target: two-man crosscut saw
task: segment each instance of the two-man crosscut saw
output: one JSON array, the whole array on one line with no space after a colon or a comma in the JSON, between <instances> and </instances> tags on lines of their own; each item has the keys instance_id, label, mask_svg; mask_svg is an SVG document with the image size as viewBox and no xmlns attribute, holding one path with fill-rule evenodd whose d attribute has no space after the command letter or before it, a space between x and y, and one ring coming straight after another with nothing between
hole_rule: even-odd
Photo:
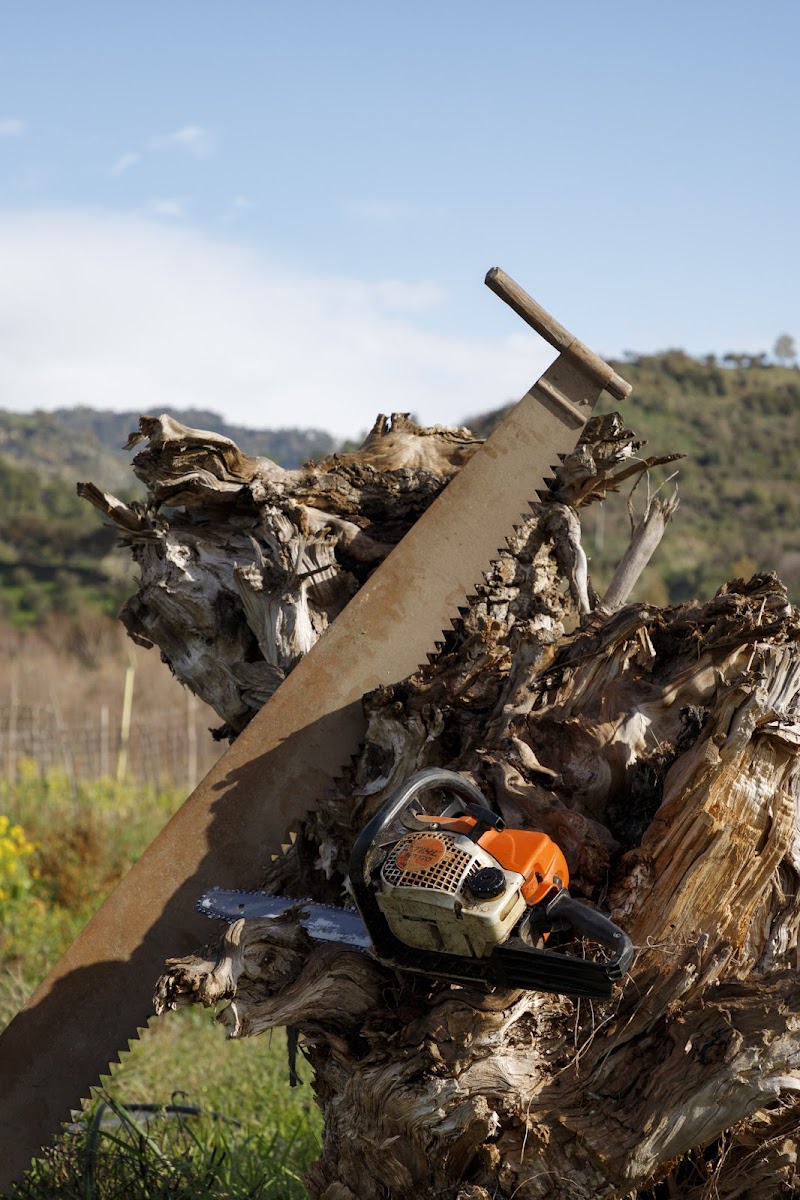
<instances>
[{"instance_id":1,"label":"two-man crosscut saw","mask_svg":"<svg viewBox=\"0 0 800 1200\"><path fill-rule=\"evenodd\" d=\"M203 921L194 909L196 898L210 887L256 887L272 854L279 852L359 749L366 733L361 696L377 687L402 681L422 664L478 586L486 570L563 456L572 451L602 389L623 400L631 386L554 320L503 272L494 268L485 282L561 354L445 488L207 775L102 906L0 1038L0 1189L6 1191L147 1023L153 1011L151 993L166 958L187 954L206 939Z\"/></svg>"}]
</instances>

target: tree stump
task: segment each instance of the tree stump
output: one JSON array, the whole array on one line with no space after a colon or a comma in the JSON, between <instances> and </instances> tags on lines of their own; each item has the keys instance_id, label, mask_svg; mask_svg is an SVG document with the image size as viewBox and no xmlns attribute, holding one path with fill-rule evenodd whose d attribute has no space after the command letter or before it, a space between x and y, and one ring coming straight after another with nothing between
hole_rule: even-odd
<instances>
[{"instance_id":1,"label":"tree stump","mask_svg":"<svg viewBox=\"0 0 800 1200\"><path fill-rule=\"evenodd\" d=\"M311 1194L324 1200L519 1200L610 1197L774 1197L793 1194L798 1123L800 984L796 978L800 863L797 811L800 732L800 621L775 575L732 581L712 599L661 609L626 598L676 503L655 497L605 598L593 590L580 538L580 511L649 467L677 456L641 460L634 435L614 416L592 419L580 444L492 568L456 627L444 632L440 651L410 679L364 698L370 726L362 754L324 796L289 853L264 867L268 890L341 903L352 839L397 784L426 765L467 772L510 825L544 830L566 853L573 893L608 910L637 946L633 967L608 1002L459 986L390 971L364 953L312 942L294 919L237 921L217 944L169 965L156 990L159 1008L228 1002L219 1017L231 1037L251 1036L280 1024L297 1029L326 1125L322 1156L307 1178ZM176 676L220 714L219 737L235 736L479 443L466 430L424 429L398 415L379 419L362 450L292 471L243 455L232 442L164 418L142 418L135 472L148 485L148 505L126 506L88 484L80 490L116 523L141 570L141 584L121 618L139 644L157 645Z\"/></svg>"}]
</instances>

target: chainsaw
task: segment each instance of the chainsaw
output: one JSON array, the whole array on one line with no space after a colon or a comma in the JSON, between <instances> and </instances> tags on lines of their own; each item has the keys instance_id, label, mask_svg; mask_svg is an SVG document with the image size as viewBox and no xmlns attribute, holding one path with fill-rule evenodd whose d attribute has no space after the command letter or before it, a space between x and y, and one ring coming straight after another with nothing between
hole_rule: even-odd
<instances>
[{"instance_id":1,"label":"chainsaw","mask_svg":"<svg viewBox=\"0 0 800 1200\"><path fill-rule=\"evenodd\" d=\"M231 922L243 918L278 918L291 909L299 910L301 923L312 938L370 951L384 964L446 981L525 989L599 999L610 996L613 983L625 975L634 953L629 937L604 914L569 896L567 863L559 847L542 832L507 828L504 820L489 807L479 789L460 773L432 767L416 774L397 788L357 838L350 857L349 885L357 910L257 893L212 888L196 902L199 913ZM603 963L542 947L553 934L578 933L609 948L611 956ZM455 797L438 816L420 810L419 800L434 789ZM398 837L390 832L401 821L406 829Z\"/></svg>"},{"instance_id":2,"label":"chainsaw","mask_svg":"<svg viewBox=\"0 0 800 1200\"><path fill-rule=\"evenodd\" d=\"M193 911L194 899L212 886L256 886L271 855L279 855L364 743L367 728L361 697L376 688L396 684L414 673L439 644L525 512L564 457L572 452L602 390L623 401L631 391L629 383L555 320L503 272L494 267L485 283L559 352L557 358L454 477L281 684L120 883L0 1036L0 1190L4 1192L153 1016L153 987L166 959L190 953L202 939L200 919ZM474 961L507 956L509 940ZM471 960L452 954L454 968Z\"/></svg>"}]
</instances>

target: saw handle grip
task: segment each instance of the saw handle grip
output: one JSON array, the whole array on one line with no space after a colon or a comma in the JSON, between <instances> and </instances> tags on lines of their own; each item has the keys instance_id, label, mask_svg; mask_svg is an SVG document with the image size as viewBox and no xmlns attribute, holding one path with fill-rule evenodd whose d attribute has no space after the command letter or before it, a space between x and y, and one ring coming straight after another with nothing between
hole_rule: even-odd
<instances>
[{"instance_id":1,"label":"saw handle grip","mask_svg":"<svg viewBox=\"0 0 800 1200\"><path fill-rule=\"evenodd\" d=\"M606 946L614 952L612 960L606 964L606 971L610 979L615 980L622 978L629 968L633 955L633 946L627 934L612 922L607 915L575 900L566 889L561 889L546 907L547 919L565 920L573 929Z\"/></svg>"},{"instance_id":2,"label":"saw handle grip","mask_svg":"<svg viewBox=\"0 0 800 1200\"><path fill-rule=\"evenodd\" d=\"M602 359L581 342L558 322L501 269L495 267L490 269L485 278L486 285L543 338L561 353L574 360L581 369L604 388L617 400L624 401L632 390L632 385L622 378Z\"/></svg>"}]
</instances>

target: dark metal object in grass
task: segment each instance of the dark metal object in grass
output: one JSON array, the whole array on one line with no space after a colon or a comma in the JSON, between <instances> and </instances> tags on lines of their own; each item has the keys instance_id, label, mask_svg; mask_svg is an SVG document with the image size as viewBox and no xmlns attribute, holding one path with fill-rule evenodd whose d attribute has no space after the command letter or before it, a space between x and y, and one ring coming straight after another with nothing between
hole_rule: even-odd
<instances>
[{"instance_id":1,"label":"dark metal object in grass","mask_svg":"<svg viewBox=\"0 0 800 1200\"><path fill-rule=\"evenodd\" d=\"M208 1111L196 1105L186 1105L146 1103L129 1103L102 1101L93 1112L90 1121L74 1121L66 1127L68 1132L80 1133L95 1125L104 1129L114 1128L130 1124L130 1118L141 1117L157 1117L165 1120L189 1117L202 1117L215 1122L224 1122L241 1129L241 1122L234 1118L228 1117L215 1111Z\"/></svg>"}]
</instances>

